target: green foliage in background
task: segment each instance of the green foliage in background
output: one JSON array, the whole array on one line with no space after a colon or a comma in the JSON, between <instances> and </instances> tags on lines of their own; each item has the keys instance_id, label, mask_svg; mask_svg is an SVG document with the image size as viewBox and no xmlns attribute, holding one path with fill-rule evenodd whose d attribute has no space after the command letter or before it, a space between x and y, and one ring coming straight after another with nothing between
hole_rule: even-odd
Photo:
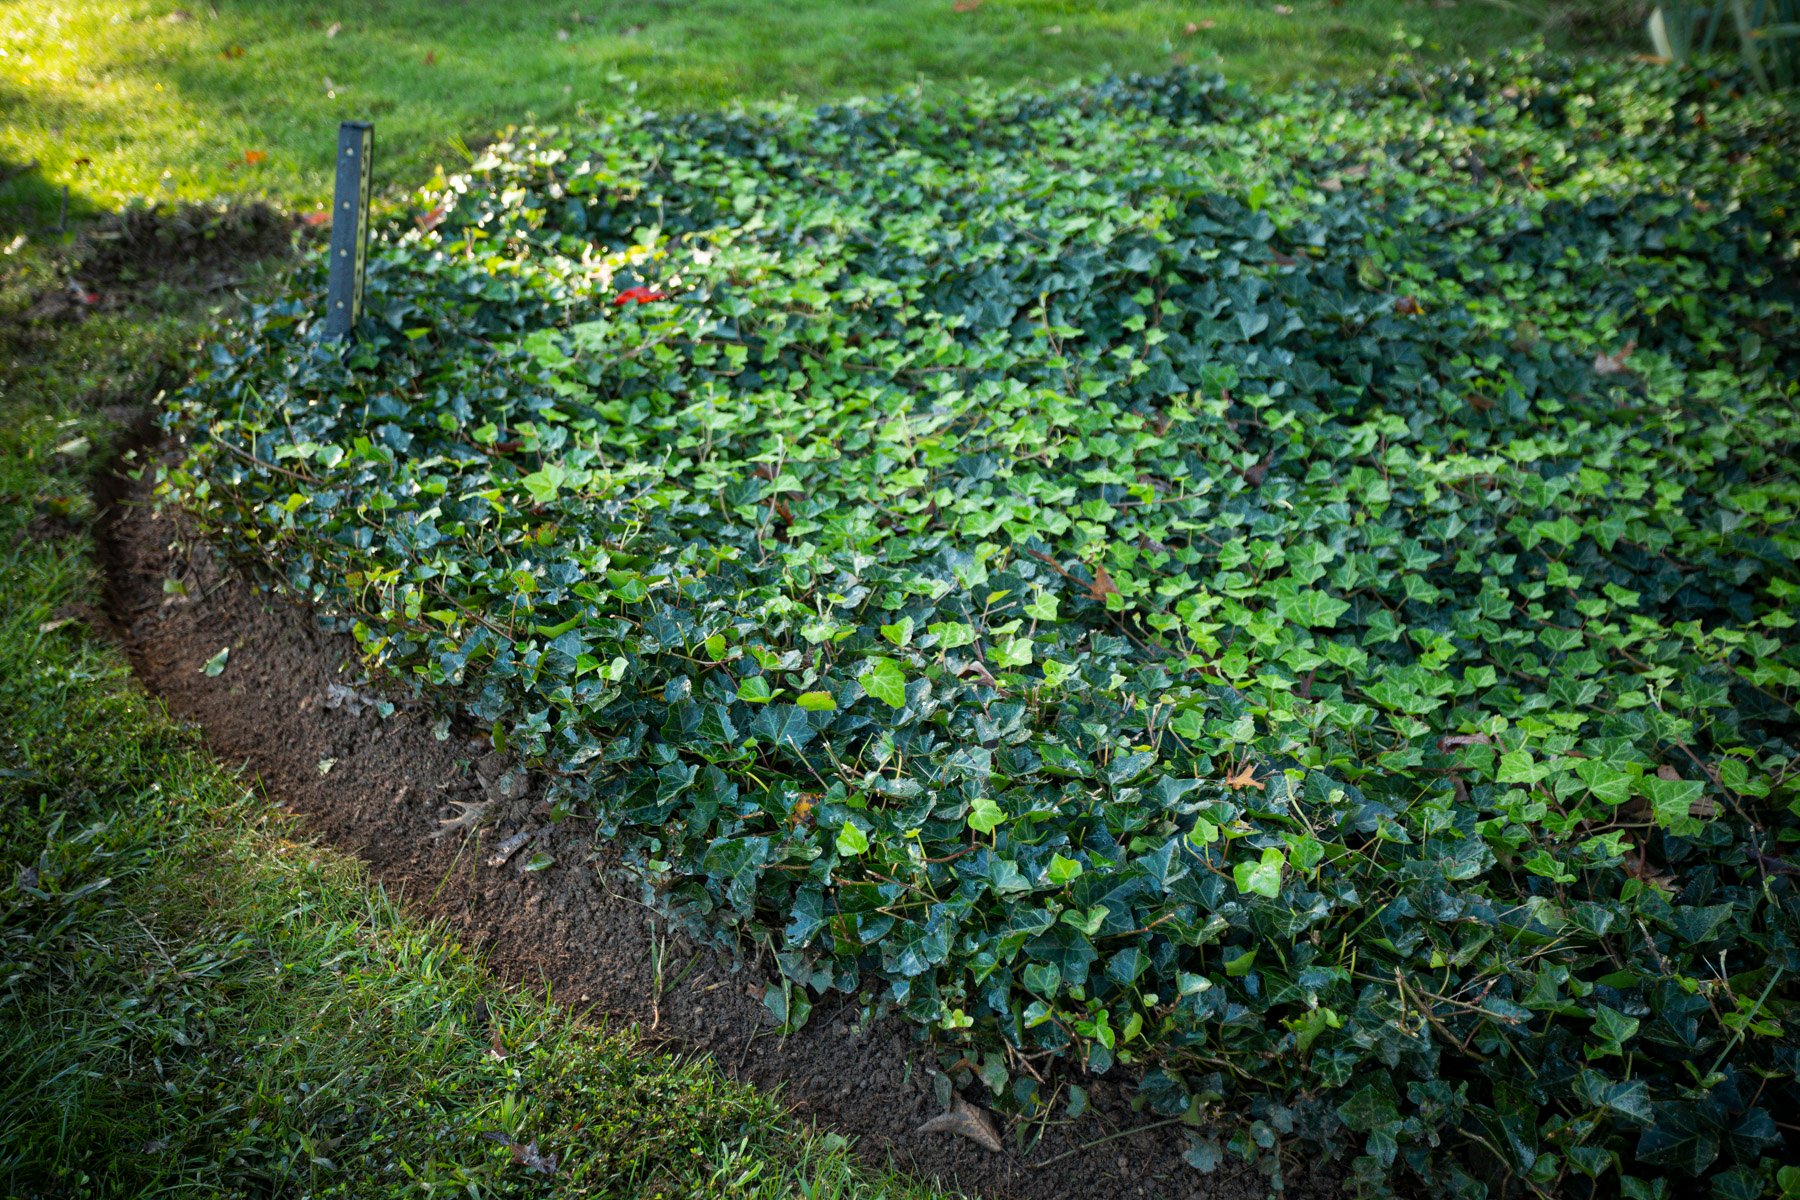
<instances>
[{"instance_id":1,"label":"green foliage in background","mask_svg":"<svg viewBox=\"0 0 1800 1200\"><path fill-rule=\"evenodd\" d=\"M1062 91L616 120L593 134L546 129L492 147L373 248L368 325L353 350L318 341L323 260L285 297L221 333L169 421L193 446L166 491L353 630L371 661L447 697L544 772L558 811L592 818L660 906L719 936L765 943L786 976L769 1008L791 1030L833 990L931 1029L962 1082L1029 1122L1081 1104L1093 1076L1129 1077L1150 1114L1193 1123L1189 1161L1211 1171L1229 1150L1278 1174L1277 1137L1299 1133L1344 1156L1370 1191L1415 1174L1465 1196L1506 1175L1543 1194L1756 1195L1795 1154L1797 948L1794 616L1800 353L1794 109L1735 75L1512 58L1363 88L1254 96L1185 72Z\"/></svg>"},{"instance_id":2,"label":"green foliage in background","mask_svg":"<svg viewBox=\"0 0 1800 1200\"><path fill-rule=\"evenodd\" d=\"M1800 0L1716 0L1706 5L1689 0L1672 0L1655 8L1648 27L1657 52L1680 64L1696 57L1722 51L1736 54L1761 88L1790 88L1800 81Z\"/></svg>"}]
</instances>

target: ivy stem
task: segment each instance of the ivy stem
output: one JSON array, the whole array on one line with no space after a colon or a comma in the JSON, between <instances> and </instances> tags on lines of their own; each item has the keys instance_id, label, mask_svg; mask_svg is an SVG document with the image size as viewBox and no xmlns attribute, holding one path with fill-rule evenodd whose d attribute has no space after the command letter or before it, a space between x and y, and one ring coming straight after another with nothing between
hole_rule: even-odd
<instances>
[{"instance_id":1,"label":"ivy stem","mask_svg":"<svg viewBox=\"0 0 1800 1200\"><path fill-rule=\"evenodd\" d=\"M1750 1011L1746 1016L1740 1028L1734 1031L1732 1036L1715 1060L1708 1072L1708 1076L1715 1075L1743 1036L1744 1031L1756 1017L1773 989L1785 972L1785 968L1778 966Z\"/></svg>"}]
</instances>

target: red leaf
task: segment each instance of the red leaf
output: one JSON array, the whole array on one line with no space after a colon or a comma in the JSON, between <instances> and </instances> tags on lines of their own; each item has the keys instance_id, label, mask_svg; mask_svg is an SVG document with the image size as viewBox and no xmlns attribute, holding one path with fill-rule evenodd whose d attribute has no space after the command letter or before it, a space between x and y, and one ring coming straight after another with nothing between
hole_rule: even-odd
<instances>
[{"instance_id":1,"label":"red leaf","mask_svg":"<svg viewBox=\"0 0 1800 1200\"><path fill-rule=\"evenodd\" d=\"M257 165L267 160L267 154L264 150L245 150L243 157L246 164L253 165Z\"/></svg>"},{"instance_id":2,"label":"red leaf","mask_svg":"<svg viewBox=\"0 0 1800 1200\"><path fill-rule=\"evenodd\" d=\"M643 286L635 286L623 290L613 297L612 302L613 306L622 306L629 303L640 304L667 299L667 294L662 291Z\"/></svg>"},{"instance_id":3,"label":"red leaf","mask_svg":"<svg viewBox=\"0 0 1800 1200\"><path fill-rule=\"evenodd\" d=\"M1416 298L1409 295L1397 298L1394 305L1394 310L1397 315L1406 316L1418 316L1423 314L1424 310L1422 306Z\"/></svg>"}]
</instances>

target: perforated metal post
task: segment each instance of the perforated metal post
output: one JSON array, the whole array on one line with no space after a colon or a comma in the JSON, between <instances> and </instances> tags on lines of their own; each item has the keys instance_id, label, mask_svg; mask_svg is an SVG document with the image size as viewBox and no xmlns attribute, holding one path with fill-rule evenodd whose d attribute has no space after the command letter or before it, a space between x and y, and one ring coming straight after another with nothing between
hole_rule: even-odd
<instances>
[{"instance_id":1,"label":"perforated metal post","mask_svg":"<svg viewBox=\"0 0 1800 1200\"><path fill-rule=\"evenodd\" d=\"M370 192L373 127L369 122L347 121L340 124L333 210L325 337L334 340L351 338L362 309Z\"/></svg>"}]
</instances>

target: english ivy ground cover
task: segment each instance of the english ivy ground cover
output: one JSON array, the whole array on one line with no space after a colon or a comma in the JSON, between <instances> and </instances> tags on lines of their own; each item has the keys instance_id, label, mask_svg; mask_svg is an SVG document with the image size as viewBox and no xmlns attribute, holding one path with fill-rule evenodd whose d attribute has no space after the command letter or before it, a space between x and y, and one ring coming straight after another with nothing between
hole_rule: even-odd
<instances>
[{"instance_id":1,"label":"english ivy ground cover","mask_svg":"<svg viewBox=\"0 0 1800 1200\"><path fill-rule=\"evenodd\" d=\"M318 343L322 262L285 298L224 332L170 418L193 448L167 484L212 530L353 627L370 660L450 697L546 774L559 811L593 817L662 905L704 930L766 942L788 980L768 1004L791 1030L833 990L910 1015L1008 1112L1060 1116L1097 1074L1134 1078L1147 1117L1187 1117L1198 1170L1233 1151L1279 1173L1278 1134L1320 1140L1372 1191L1415 1173L1470 1196L1507 1173L1548 1194L1759 1196L1796 1157L1796 695L1797 317L1795 108L1718 74L1511 59L1357 91L1252 96L1187 73L1053 93L624 120L495 145L373 249L369 323L353 351Z\"/></svg>"}]
</instances>

